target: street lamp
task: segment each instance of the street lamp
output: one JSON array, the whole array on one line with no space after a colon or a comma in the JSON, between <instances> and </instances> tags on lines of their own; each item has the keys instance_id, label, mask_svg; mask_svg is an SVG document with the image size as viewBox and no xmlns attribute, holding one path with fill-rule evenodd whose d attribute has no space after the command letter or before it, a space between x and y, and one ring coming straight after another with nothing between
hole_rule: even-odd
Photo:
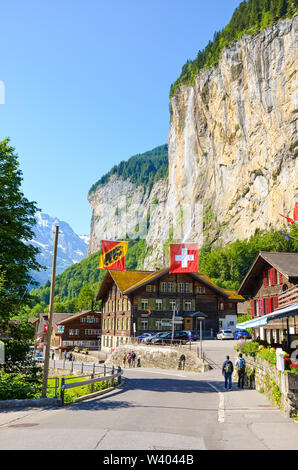
<instances>
[{"instance_id":1,"label":"street lamp","mask_svg":"<svg viewBox=\"0 0 298 470\"><path fill-rule=\"evenodd\" d=\"M197 320L201 321L200 322L200 357L201 359L203 355L202 350L202 322L207 316L204 314L200 312L198 312L198 314L196 316L196 323L197 325Z\"/></svg>"}]
</instances>

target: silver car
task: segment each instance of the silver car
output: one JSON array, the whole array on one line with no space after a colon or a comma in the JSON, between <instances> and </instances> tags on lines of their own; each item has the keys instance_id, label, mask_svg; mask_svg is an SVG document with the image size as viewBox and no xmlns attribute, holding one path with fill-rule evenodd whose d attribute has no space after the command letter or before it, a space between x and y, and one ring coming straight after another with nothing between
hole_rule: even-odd
<instances>
[{"instance_id":1,"label":"silver car","mask_svg":"<svg viewBox=\"0 0 298 470\"><path fill-rule=\"evenodd\" d=\"M230 339L234 339L233 331L231 330L229 330L221 329L217 335L217 339L221 340Z\"/></svg>"}]
</instances>

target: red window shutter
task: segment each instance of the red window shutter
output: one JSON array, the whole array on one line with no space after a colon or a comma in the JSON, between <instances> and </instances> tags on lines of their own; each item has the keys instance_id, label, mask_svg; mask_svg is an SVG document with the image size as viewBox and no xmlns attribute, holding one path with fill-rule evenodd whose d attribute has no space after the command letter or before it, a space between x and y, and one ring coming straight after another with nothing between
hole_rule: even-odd
<instances>
[{"instance_id":1,"label":"red window shutter","mask_svg":"<svg viewBox=\"0 0 298 470\"><path fill-rule=\"evenodd\" d=\"M266 271L263 271L263 286L266 287L267 285L267 276L266 273L267 275Z\"/></svg>"},{"instance_id":2,"label":"red window shutter","mask_svg":"<svg viewBox=\"0 0 298 470\"><path fill-rule=\"evenodd\" d=\"M278 296L274 296L273 299L273 311L275 311L278 307Z\"/></svg>"},{"instance_id":3,"label":"red window shutter","mask_svg":"<svg viewBox=\"0 0 298 470\"><path fill-rule=\"evenodd\" d=\"M267 314L271 313L271 299L270 297L266 297L265 300L265 314Z\"/></svg>"},{"instance_id":4,"label":"red window shutter","mask_svg":"<svg viewBox=\"0 0 298 470\"><path fill-rule=\"evenodd\" d=\"M282 275L279 271L278 273L278 283L281 284L282 284Z\"/></svg>"},{"instance_id":5,"label":"red window shutter","mask_svg":"<svg viewBox=\"0 0 298 470\"><path fill-rule=\"evenodd\" d=\"M271 268L269 272L270 278L270 285L273 286L276 284L275 279L275 269L273 268Z\"/></svg>"},{"instance_id":6,"label":"red window shutter","mask_svg":"<svg viewBox=\"0 0 298 470\"><path fill-rule=\"evenodd\" d=\"M250 310L251 316L255 316L255 304L254 300L250 300Z\"/></svg>"},{"instance_id":7,"label":"red window shutter","mask_svg":"<svg viewBox=\"0 0 298 470\"><path fill-rule=\"evenodd\" d=\"M259 314L260 316L264 315L264 299L259 299Z\"/></svg>"}]
</instances>

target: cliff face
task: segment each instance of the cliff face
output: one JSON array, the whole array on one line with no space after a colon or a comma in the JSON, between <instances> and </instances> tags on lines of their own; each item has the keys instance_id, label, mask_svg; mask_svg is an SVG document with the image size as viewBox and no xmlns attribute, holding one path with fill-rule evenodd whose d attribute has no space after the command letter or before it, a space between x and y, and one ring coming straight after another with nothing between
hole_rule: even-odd
<instances>
[{"instance_id":1,"label":"cliff face","mask_svg":"<svg viewBox=\"0 0 298 470\"><path fill-rule=\"evenodd\" d=\"M237 42L224 49L217 67L201 71L192 86L183 85L171 100L171 120L168 141L169 173L168 180L162 180L155 184L151 191L145 192L142 187L136 187L129 182L112 179L89 196L93 212L88 253L92 253L98 249L100 240L112 236L115 216L125 210L121 200L126 199L127 212L126 223L120 222L117 239L123 237L125 224L132 233L146 216L150 226L146 234L147 246L154 246L153 253L146 258L144 267L154 267L155 259L161 259L164 243L170 240L201 241L220 241L224 243L249 237L257 229L281 228L285 221L279 214L291 214L298 194L297 124L296 119L297 106L296 83L297 57L297 29L298 15L287 19L253 37L247 35Z\"/></svg>"},{"instance_id":2,"label":"cliff face","mask_svg":"<svg viewBox=\"0 0 298 470\"><path fill-rule=\"evenodd\" d=\"M246 36L223 52L218 67L203 71L197 76L193 87L183 86L172 100L172 117L169 135L169 196L183 206L183 201L210 207L215 221L213 231L226 242L251 236L257 227L263 229L280 226L284 223L279 213L292 213L294 201L298 196L298 162L295 147L297 143L296 111L297 107L296 83L297 57L297 15L292 19L283 21L272 28L265 30L253 38ZM192 232L192 239L198 233Z\"/></svg>"}]
</instances>

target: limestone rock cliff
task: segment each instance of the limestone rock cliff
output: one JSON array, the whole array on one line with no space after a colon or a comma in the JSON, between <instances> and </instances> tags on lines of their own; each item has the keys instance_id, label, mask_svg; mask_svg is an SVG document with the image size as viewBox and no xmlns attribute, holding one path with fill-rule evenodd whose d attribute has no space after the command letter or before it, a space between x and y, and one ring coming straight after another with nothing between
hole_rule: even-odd
<instances>
[{"instance_id":1,"label":"limestone rock cliff","mask_svg":"<svg viewBox=\"0 0 298 470\"><path fill-rule=\"evenodd\" d=\"M297 66L297 29L298 15L290 19L286 19L254 36L245 35L238 41L223 50L217 67L200 71L192 86L182 85L171 101L171 119L168 140L169 173L167 180L159 180L150 191L134 185L128 181L111 179L88 197L93 210L89 249L89 255L98 249L101 239L140 234L140 229L146 218L148 229L144 233L147 243L148 251L143 268L155 268L162 259L165 244L172 240L221 242L225 243L249 237L257 229L281 228L285 221L279 214L291 214L298 197L297 116L296 74Z\"/></svg>"}]
</instances>

